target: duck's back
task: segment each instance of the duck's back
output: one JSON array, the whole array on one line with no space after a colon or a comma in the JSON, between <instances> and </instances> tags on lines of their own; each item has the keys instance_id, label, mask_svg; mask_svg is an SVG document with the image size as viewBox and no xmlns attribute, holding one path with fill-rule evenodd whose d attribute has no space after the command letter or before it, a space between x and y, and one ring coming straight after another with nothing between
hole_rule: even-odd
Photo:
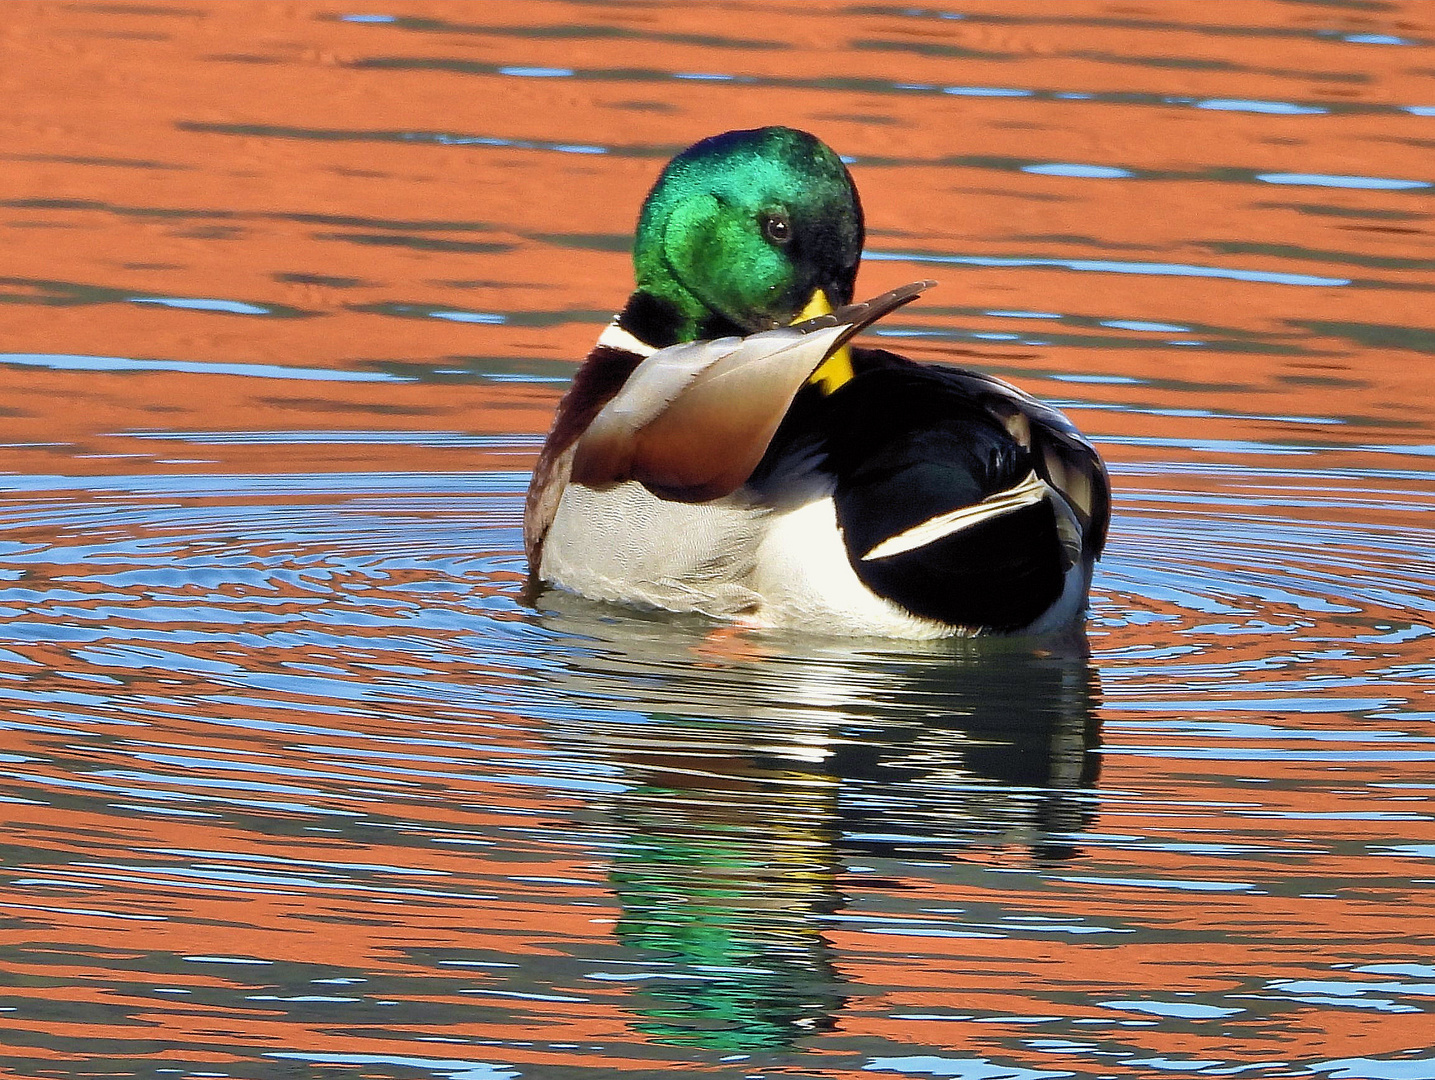
<instances>
[{"instance_id":1,"label":"duck's back","mask_svg":"<svg viewBox=\"0 0 1435 1080\"><path fill-rule=\"evenodd\" d=\"M915 617L962 632L1057 628L1075 621L1083 608L1092 565L1104 542L1109 500L1106 474L1098 455L1063 415L994 377L958 369L921 365L879 350L854 350L855 376L828 395L809 387L796 401L771 450L750 483L770 502L783 503L785 485L804 473L804 460L828 481L834 526L840 534L848 570L867 590Z\"/></svg>"}]
</instances>

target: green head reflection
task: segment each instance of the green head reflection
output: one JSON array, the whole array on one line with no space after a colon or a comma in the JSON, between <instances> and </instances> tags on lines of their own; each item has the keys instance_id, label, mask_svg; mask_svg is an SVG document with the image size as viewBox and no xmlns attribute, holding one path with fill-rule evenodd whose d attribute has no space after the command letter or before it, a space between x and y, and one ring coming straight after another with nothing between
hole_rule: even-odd
<instances>
[{"instance_id":1,"label":"green head reflection","mask_svg":"<svg viewBox=\"0 0 1435 1080\"><path fill-rule=\"evenodd\" d=\"M721 801L694 799L692 790L652 786L629 791L625 809L634 814L624 823L634 827L610 875L623 909L616 929L621 942L662 967L649 972L639 991L640 1030L662 1041L734 1052L781 1049L806 1033L827 1029L843 1003L820 917L838 907L831 836L819 832L831 809L818 805L832 793L817 790L783 809L784 824L763 832L720 819ZM757 809L761 814L779 809L769 804Z\"/></svg>"}]
</instances>

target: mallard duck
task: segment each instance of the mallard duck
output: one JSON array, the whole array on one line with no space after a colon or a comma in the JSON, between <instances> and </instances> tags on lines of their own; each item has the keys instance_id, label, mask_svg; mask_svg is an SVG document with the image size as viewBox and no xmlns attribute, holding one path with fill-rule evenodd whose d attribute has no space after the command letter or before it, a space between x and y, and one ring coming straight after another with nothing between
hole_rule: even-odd
<instances>
[{"instance_id":1,"label":"mallard duck","mask_svg":"<svg viewBox=\"0 0 1435 1080\"><path fill-rule=\"evenodd\" d=\"M636 290L594 346L562 400L530 482L524 517L525 547L533 580L596 599L706 614L751 626L907 638L1061 630L1080 624L1109 518L1109 480L1099 455L1063 415L996 377L847 345L849 337L934 284L921 281L860 304L851 304L864 236L862 208L852 178L837 154L809 133L783 127L728 132L700 141L669 162L642 206L634 246Z\"/></svg>"}]
</instances>

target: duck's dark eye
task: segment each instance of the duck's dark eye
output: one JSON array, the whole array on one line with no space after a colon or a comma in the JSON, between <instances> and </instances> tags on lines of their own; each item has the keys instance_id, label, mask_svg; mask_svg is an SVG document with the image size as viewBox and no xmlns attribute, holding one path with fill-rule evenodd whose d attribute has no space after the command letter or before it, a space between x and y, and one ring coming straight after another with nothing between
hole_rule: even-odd
<instances>
[{"instance_id":1,"label":"duck's dark eye","mask_svg":"<svg viewBox=\"0 0 1435 1080\"><path fill-rule=\"evenodd\" d=\"M791 239L791 228L790 223L786 215L779 213L766 213L761 220L762 231L765 238L771 242L778 245L786 244Z\"/></svg>"}]
</instances>

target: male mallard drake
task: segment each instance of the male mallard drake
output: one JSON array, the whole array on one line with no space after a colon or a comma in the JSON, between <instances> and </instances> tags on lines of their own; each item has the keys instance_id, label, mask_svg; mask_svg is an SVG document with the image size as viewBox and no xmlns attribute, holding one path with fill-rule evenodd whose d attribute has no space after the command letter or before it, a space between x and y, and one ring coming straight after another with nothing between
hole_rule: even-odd
<instances>
[{"instance_id":1,"label":"male mallard drake","mask_svg":"<svg viewBox=\"0 0 1435 1080\"><path fill-rule=\"evenodd\" d=\"M1079 622L1108 524L1107 472L1095 450L1060 413L996 378L972 371L915 363L886 351L847 347L847 338L933 284L919 282L862 304L850 305L864 236L861 206L852 179L837 155L809 133L777 127L721 134L697 143L669 162L642 207L635 242L636 291L593 348L563 400L534 472L525 509L525 545L533 578L591 597L739 619L752 625L916 638L1065 628Z\"/></svg>"}]
</instances>

